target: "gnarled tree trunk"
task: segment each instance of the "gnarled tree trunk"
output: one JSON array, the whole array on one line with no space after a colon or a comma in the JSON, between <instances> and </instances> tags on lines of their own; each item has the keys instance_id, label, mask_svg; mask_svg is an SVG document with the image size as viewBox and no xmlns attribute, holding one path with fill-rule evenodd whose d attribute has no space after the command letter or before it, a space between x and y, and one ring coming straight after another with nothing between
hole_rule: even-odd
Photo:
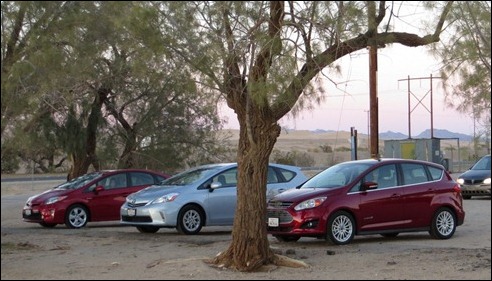
<instances>
[{"instance_id":1,"label":"gnarled tree trunk","mask_svg":"<svg viewBox=\"0 0 492 281\"><path fill-rule=\"evenodd\" d=\"M250 130L246 129L247 126L241 126L238 148L238 176L237 203L232 234L232 242L227 250L215 258L212 263L218 266L223 266L243 271L250 271L266 264L273 263L274 255L269 246L266 230L265 220L258 220L257 217L266 218L266 188L269 157L281 130L280 126L274 120L263 120L260 114L252 114Z\"/></svg>"}]
</instances>

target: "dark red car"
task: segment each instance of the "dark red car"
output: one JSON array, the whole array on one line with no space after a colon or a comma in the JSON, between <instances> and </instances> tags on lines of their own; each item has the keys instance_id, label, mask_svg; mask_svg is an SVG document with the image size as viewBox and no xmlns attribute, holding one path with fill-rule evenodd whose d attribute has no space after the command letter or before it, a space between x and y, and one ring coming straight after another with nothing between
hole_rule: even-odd
<instances>
[{"instance_id":1,"label":"dark red car","mask_svg":"<svg viewBox=\"0 0 492 281\"><path fill-rule=\"evenodd\" d=\"M27 222L38 223L45 227L53 227L59 224L64 224L70 228L80 228L85 226L87 222L116 221L120 219L120 208L129 194L136 192L150 185L157 184L169 177L167 174L148 170L138 169L121 169L119 170L97 171L83 175L37 195L30 197L23 208L22 214L23 220Z\"/></svg>"},{"instance_id":2,"label":"dark red car","mask_svg":"<svg viewBox=\"0 0 492 281\"><path fill-rule=\"evenodd\" d=\"M428 231L432 237L439 239L448 239L454 234L456 227L463 224L465 215L463 208L463 200L459 184L454 181L442 165L423 161L387 158L389 159L370 159L346 162L335 165L314 176L299 188L286 191L275 196L268 202L267 217L268 233L282 241L296 241L302 237L310 237L323 238L336 245L349 244L356 235L380 234L386 237L393 237L403 232Z\"/></svg>"}]
</instances>

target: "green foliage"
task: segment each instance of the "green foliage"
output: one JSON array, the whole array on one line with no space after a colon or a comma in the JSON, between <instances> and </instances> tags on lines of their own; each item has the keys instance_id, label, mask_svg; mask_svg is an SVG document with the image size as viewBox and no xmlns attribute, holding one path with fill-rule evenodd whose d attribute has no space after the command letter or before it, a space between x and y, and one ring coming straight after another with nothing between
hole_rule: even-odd
<instances>
[{"instance_id":1,"label":"green foliage","mask_svg":"<svg viewBox=\"0 0 492 281\"><path fill-rule=\"evenodd\" d=\"M446 93L449 105L462 112L467 113L476 120L485 134L490 136L491 89L491 1L459 1L454 5L449 17L452 24L444 35L441 44L433 45L433 53L442 60L441 76L447 80Z\"/></svg>"},{"instance_id":2,"label":"green foliage","mask_svg":"<svg viewBox=\"0 0 492 281\"><path fill-rule=\"evenodd\" d=\"M169 48L170 30L163 29L162 15L151 2L19 2L3 1L2 7L2 139L17 138L20 142L16 149L26 161L36 158L53 158L53 155L74 155L80 158L86 157L89 132L95 129L97 141L96 152L100 167L149 166L146 162L157 163L162 167L181 167L220 156L222 152L213 133L222 125L216 114L216 99L212 90L198 89L194 75L179 56L172 55ZM24 19L25 31L15 34L15 21ZM121 158L130 156L136 158L124 163Z\"/></svg>"},{"instance_id":3,"label":"green foliage","mask_svg":"<svg viewBox=\"0 0 492 281\"><path fill-rule=\"evenodd\" d=\"M16 154L16 152L10 149L8 149L2 144L1 165L1 172L4 173L10 173L10 174L14 173L19 169L20 165L20 160Z\"/></svg>"}]
</instances>

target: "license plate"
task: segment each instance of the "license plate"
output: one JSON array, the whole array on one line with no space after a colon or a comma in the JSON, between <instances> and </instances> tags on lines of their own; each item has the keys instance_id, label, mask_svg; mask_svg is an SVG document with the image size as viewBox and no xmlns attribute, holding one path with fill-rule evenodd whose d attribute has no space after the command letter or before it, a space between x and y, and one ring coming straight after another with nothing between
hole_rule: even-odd
<instances>
[{"instance_id":1,"label":"license plate","mask_svg":"<svg viewBox=\"0 0 492 281\"><path fill-rule=\"evenodd\" d=\"M31 214L31 209L25 209L24 211L26 216L30 216Z\"/></svg>"},{"instance_id":2,"label":"license plate","mask_svg":"<svg viewBox=\"0 0 492 281\"><path fill-rule=\"evenodd\" d=\"M136 214L136 209L128 209L127 212L128 216L135 216Z\"/></svg>"},{"instance_id":3,"label":"license plate","mask_svg":"<svg viewBox=\"0 0 492 281\"><path fill-rule=\"evenodd\" d=\"M279 219L277 218L268 218L268 226L273 227L278 227L279 225Z\"/></svg>"}]
</instances>

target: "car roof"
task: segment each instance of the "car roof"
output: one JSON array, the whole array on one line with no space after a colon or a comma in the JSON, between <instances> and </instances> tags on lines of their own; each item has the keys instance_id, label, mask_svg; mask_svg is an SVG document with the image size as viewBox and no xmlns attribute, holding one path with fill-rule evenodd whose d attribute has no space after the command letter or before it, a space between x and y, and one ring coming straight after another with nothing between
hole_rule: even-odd
<instances>
[{"instance_id":1,"label":"car roof","mask_svg":"<svg viewBox=\"0 0 492 281\"><path fill-rule=\"evenodd\" d=\"M166 176L170 176L165 173L158 171L145 169L137 168L126 168L124 169L110 169L95 171L93 172L95 173L110 174L125 172L147 172L151 173Z\"/></svg>"},{"instance_id":2,"label":"car roof","mask_svg":"<svg viewBox=\"0 0 492 281\"><path fill-rule=\"evenodd\" d=\"M234 167L238 165L236 162L228 162L226 163L214 163L202 165L196 167L194 167L198 169L201 168L207 168L218 167L225 168ZM294 168L300 169L299 167L290 165L274 163L269 163L270 166L281 167L293 169Z\"/></svg>"},{"instance_id":3,"label":"car roof","mask_svg":"<svg viewBox=\"0 0 492 281\"><path fill-rule=\"evenodd\" d=\"M343 163L352 163L350 162L359 163L368 163L372 164L383 163L409 163L422 164L431 165L437 167L441 167L442 169L442 165L436 163L423 160L410 159L398 158L380 158L376 159L372 158L367 159L353 160L345 162Z\"/></svg>"}]
</instances>

